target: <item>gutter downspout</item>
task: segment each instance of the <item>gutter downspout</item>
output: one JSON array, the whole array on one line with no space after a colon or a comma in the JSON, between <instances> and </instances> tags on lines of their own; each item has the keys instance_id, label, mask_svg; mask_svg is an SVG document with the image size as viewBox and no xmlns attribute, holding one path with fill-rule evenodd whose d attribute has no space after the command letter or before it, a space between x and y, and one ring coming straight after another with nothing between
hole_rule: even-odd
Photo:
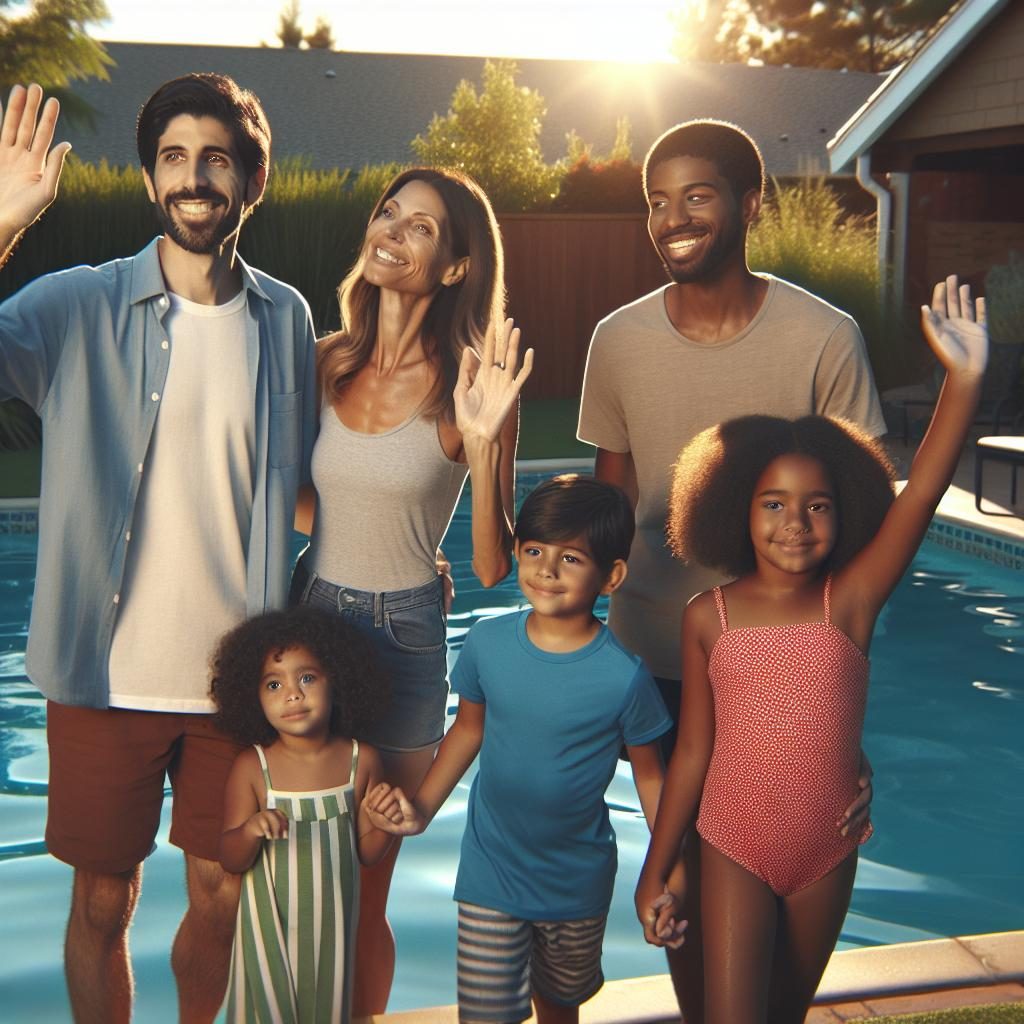
<instances>
[{"instance_id":1,"label":"gutter downspout","mask_svg":"<svg viewBox=\"0 0 1024 1024\"><path fill-rule=\"evenodd\" d=\"M889 274L891 242L892 198L890 192L875 181L871 174L871 161L870 150L858 155L856 163L856 178L861 187L874 196L877 203L876 224L877 254L879 278L879 299L883 315L888 308L890 285Z\"/></svg>"}]
</instances>

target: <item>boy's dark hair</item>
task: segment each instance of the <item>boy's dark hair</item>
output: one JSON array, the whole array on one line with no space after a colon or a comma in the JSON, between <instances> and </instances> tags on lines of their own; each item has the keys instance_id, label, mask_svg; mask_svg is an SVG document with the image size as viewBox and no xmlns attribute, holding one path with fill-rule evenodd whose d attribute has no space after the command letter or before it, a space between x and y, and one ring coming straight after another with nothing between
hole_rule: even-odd
<instances>
[{"instance_id":1,"label":"boy's dark hair","mask_svg":"<svg viewBox=\"0 0 1024 1024\"><path fill-rule=\"evenodd\" d=\"M531 540L547 543L565 540L581 535L585 536L596 563L603 572L608 573L616 560L628 558L635 529L634 512L626 495L620 488L588 476L566 474L551 478L537 486L524 500L515 525L514 538L521 543Z\"/></svg>"},{"instance_id":2,"label":"boy's dark hair","mask_svg":"<svg viewBox=\"0 0 1024 1024\"><path fill-rule=\"evenodd\" d=\"M648 195L648 177L651 169L674 157L688 156L707 160L715 165L720 175L728 181L737 203L752 189L763 195L765 176L764 163L760 150L752 138L742 129L728 122L710 119L699 119L679 124L662 134L654 143L646 155L643 166L643 194Z\"/></svg>"},{"instance_id":3,"label":"boy's dark hair","mask_svg":"<svg viewBox=\"0 0 1024 1024\"><path fill-rule=\"evenodd\" d=\"M824 467L834 487L838 534L827 565L835 570L848 562L875 536L894 497L892 482L896 474L881 444L851 422L812 415L793 420L755 414L731 420L701 432L682 450L676 463L669 504L668 531L670 546L677 557L713 568L736 578L757 568L748 520L755 484L770 463L784 454L804 454L818 460Z\"/></svg>"},{"instance_id":4,"label":"boy's dark hair","mask_svg":"<svg viewBox=\"0 0 1024 1024\"><path fill-rule=\"evenodd\" d=\"M229 129L247 178L251 178L260 166L269 169L271 141L270 127L259 99L251 91L242 89L230 77L212 73L192 73L169 81L160 86L140 109L136 130L138 154L142 167L152 176L154 172L158 142L172 119L182 114L198 117L209 116L217 119Z\"/></svg>"},{"instance_id":5,"label":"boy's dark hair","mask_svg":"<svg viewBox=\"0 0 1024 1024\"><path fill-rule=\"evenodd\" d=\"M264 717L257 692L267 656L302 646L317 658L330 684L332 703L330 733L346 737L359 736L387 705L388 687L365 637L355 628L337 616L303 605L284 611L269 612L247 620L221 637L212 659L211 696L216 705L214 724L240 743L268 745L278 736Z\"/></svg>"}]
</instances>

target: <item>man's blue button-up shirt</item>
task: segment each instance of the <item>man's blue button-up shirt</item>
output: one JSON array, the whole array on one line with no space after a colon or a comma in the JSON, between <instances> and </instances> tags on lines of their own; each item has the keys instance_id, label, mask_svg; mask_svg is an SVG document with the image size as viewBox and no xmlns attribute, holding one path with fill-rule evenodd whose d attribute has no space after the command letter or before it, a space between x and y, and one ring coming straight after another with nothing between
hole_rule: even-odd
<instances>
[{"instance_id":1,"label":"man's blue button-up shirt","mask_svg":"<svg viewBox=\"0 0 1024 1024\"><path fill-rule=\"evenodd\" d=\"M170 308L155 240L138 255L94 267L79 267L39 278L0 306L0 399L21 398L38 411L44 427L37 572L26 659L27 675L50 700L106 708L109 699L108 660L133 519L171 356L164 321ZM314 334L307 304L294 289L239 262L247 298L247 343L251 377L255 382L255 469L251 528L247 546L247 610L250 615L285 604L289 578L288 558L297 489L307 479L317 413ZM181 566L181 572L203 574L205 566ZM181 515L200 514L197 509L181 508Z\"/></svg>"}]
</instances>

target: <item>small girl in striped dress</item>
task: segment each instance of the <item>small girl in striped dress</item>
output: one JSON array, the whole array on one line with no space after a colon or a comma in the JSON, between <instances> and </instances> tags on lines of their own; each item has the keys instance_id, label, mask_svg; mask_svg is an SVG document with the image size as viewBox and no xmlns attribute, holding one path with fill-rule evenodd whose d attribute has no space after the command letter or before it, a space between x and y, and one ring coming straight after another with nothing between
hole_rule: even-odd
<instances>
[{"instance_id":1,"label":"small girl in striped dress","mask_svg":"<svg viewBox=\"0 0 1024 1024\"><path fill-rule=\"evenodd\" d=\"M243 874L226 1007L227 1021L284 1024L349 1021L355 929L358 918L359 863L374 864L389 847L392 837L374 828L362 808L363 797L381 778L378 751L354 739L382 709L384 686L361 634L334 617L303 607L261 615L242 624L222 638L213 660L212 695L219 727L247 747L237 756L227 783L220 860L226 870Z\"/></svg>"}]
</instances>

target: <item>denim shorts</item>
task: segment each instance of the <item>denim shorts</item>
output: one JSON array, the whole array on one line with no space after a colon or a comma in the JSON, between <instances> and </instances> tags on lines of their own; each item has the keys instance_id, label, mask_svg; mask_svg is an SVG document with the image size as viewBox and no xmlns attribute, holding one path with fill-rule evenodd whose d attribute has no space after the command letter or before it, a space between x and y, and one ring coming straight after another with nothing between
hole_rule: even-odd
<instances>
[{"instance_id":1,"label":"denim shorts","mask_svg":"<svg viewBox=\"0 0 1024 1024\"><path fill-rule=\"evenodd\" d=\"M400 591L374 592L345 587L320 578L299 559L292 582L289 604L305 604L338 614L366 636L390 685L391 693L387 711L360 738L384 750L410 752L437 744L443 735L448 696L446 630L442 577L438 576L423 586Z\"/></svg>"}]
</instances>

